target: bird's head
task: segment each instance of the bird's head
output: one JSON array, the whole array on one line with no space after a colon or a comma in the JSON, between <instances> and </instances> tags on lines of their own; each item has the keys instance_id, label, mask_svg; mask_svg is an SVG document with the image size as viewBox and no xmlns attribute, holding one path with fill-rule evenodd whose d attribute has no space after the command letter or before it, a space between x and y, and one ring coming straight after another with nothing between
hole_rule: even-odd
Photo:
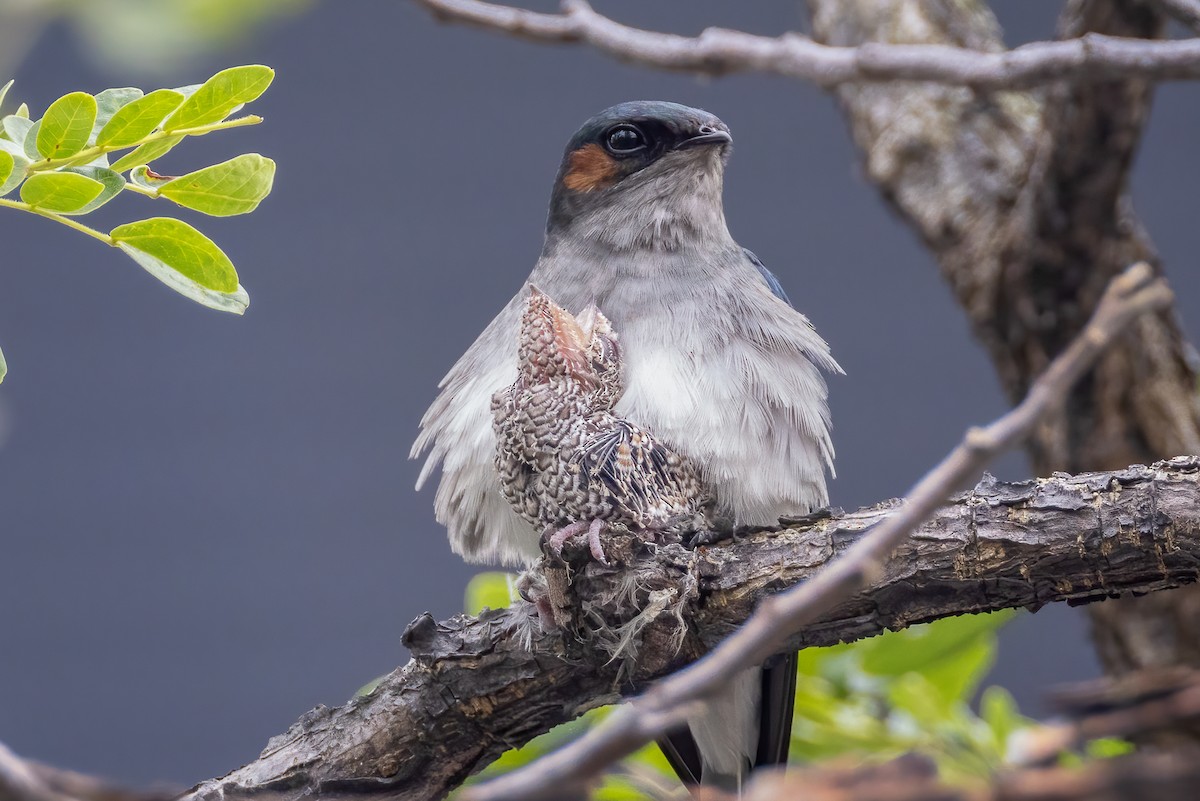
<instances>
[{"instance_id":1,"label":"bird's head","mask_svg":"<svg viewBox=\"0 0 1200 801\"><path fill-rule=\"evenodd\" d=\"M647 233L644 228L647 222L655 229L647 235L670 238L687 234L687 230L675 231L671 227L704 230L717 224L725 230L721 198L724 168L733 142L726 124L707 111L663 101L634 101L613 106L584 123L567 145L552 197L547 231L552 236L569 231L581 236L616 234L616 245L638 246L637 238ZM653 247L661 243L643 242Z\"/></svg>"},{"instance_id":2,"label":"bird's head","mask_svg":"<svg viewBox=\"0 0 1200 801\"><path fill-rule=\"evenodd\" d=\"M620 394L620 355L616 335L607 319L593 306L587 308L577 318L557 304L538 288L531 285L521 323L519 338L519 357L521 378L527 385L560 382L595 396L599 405L610 408Z\"/></svg>"}]
</instances>

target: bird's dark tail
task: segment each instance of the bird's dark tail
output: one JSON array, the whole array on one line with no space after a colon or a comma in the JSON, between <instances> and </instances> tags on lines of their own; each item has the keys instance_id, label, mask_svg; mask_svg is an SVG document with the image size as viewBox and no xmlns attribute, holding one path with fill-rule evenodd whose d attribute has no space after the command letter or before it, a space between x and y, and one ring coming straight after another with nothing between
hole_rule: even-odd
<instances>
[{"instance_id":1,"label":"bird's dark tail","mask_svg":"<svg viewBox=\"0 0 1200 801\"><path fill-rule=\"evenodd\" d=\"M761 678L762 686L759 740L753 768L786 764L789 754L797 676L798 653L793 652L772 658L763 668ZM700 752L692 735L686 727L680 727L659 740L658 744L668 762L681 781L690 788L698 788L704 779Z\"/></svg>"}]
</instances>

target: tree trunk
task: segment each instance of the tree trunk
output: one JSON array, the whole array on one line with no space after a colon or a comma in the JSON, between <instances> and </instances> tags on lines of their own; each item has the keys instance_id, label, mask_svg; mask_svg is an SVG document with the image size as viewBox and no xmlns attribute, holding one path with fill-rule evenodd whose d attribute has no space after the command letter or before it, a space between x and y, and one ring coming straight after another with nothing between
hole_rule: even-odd
<instances>
[{"instance_id":1,"label":"tree trunk","mask_svg":"<svg viewBox=\"0 0 1200 801\"><path fill-rule=\"evenodd\" d=\"M1151 243L1132 210L1128 194L1129 171L1150 106L1152 87L1142 81L1111 81L1055 84L1039 92L977 93L968 88L901 83L846 86L836 91L872 181L932 251L1013 401L1020 399L1034 378L1083 327L1110 278L1135 260L1158 262ZM1195 359L1172 311L1140 319L1129 336L1103 356L1094 371L1079 383L1065 406L1041 427L1028 446L1035 472L1102 470L1200 451L1200 410ZM855 45L870 41L950 44L990 51L1004 47L994 16L981 0L809 0L816 39L830 44ZM1200 589L1189 588L1144 599L1125 598L1090 607L1095 643L1107 671L1119 674L1143 666L1200 665ZM1060 20L1060 37L1092 32L1146 38L1160 37L1165 21L1153 7L1136 0L1070 0Z\"/></svg>"}]
</instances>

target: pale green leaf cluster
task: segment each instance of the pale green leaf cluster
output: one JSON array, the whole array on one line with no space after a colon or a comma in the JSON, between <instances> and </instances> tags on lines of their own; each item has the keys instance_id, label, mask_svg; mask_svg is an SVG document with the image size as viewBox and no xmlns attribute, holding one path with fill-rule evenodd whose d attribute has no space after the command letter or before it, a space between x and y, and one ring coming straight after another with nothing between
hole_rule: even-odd
<instances>
[{"instance_id":1,"label":"pale green leaf cluster","mask_svg":"<svg viewBox=\"0 0 1200 801\"><path fill-rule=\"evenodd\" d=\"M210 238L182 220L159 216L120 225L105 234L77 220L126 192L167 200L179 206L211 216L230 216L251 213L272 190L276 164L272 160L252 152L178 176L161 175L150 166L186 138L261 122L258 116L229 117L260 96L273 81L273 70L257 64L221 70L202 84L148 92L129 87L107 89L98 93L72 92L52 102L40 119L31 119L27 104L0 118L0 207L28 212L65 225L126 253L134 262L175 291L210 308L241 314L250 302L231 260ZM0 89L0 110L14 82L10 81Z\"/></svg>"},{"instance_id":2,"label":"pale green leaf cluster","mask_svg":"<svg viewBox=\"0 0 1200 801\"><path fill-rule=\"evenodd\" d=\"M959 616L834 647L807 649L800 654L792 744L792 757L805 762L847 756L880 762L910 752L924 753L936 761L944 778L951 781L982 779L1004 765L1012 736L1030 724L1021 717L1008 693L999 686L985 690L978 715L970 704L994 660L997 628L1012 617L1011 611L991 614Z\"/></svg>"}]
</instances>

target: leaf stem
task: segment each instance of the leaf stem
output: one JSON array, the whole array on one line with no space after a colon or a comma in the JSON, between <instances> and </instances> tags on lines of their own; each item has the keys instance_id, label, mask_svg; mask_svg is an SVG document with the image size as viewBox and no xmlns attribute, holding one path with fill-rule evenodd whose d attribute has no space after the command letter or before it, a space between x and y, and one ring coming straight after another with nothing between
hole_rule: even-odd
<instances>
[{"instance_id":1,"label":"leaf stem","mask_svg":"<svg viewBox=\"0 0 1200 801\"><path fill-rule=\"evenodd\" d=\"M63 215L35 207L27 203L0 198L0 207L8 207L28 212L55 221L98 240L110 246L116 246L116 242L109 235L91 228Z\"/></svg>"},{"instance_id":2,"label":"leaf stem","mask_svg":"<svg viewBox=\"0 0 1200 801\"><path fill-rule=\"evenodd\" d=\"M26 169L26 174L88 164L100 156L117 151L136 148L149 143L176 136L200 136L214 131L259 124L263 119L255 114L242 117L190 128L181 128L168 131L156 131L133 143L117 146L94 146L87 148L72 156L56 159L45 159L31 163Z\"/></svg>"},{"instance_id":3,"label":"leaf stem","mask_svg":"<svg viewBox=\"0 0 1200 801\"><path fill-rule=\"evenodd\" d=\"M152 198L157 198L161 196L157 190L148 188L128 181L123 188L125 190L134 192Z\"/></svg>"}]
</instances>

